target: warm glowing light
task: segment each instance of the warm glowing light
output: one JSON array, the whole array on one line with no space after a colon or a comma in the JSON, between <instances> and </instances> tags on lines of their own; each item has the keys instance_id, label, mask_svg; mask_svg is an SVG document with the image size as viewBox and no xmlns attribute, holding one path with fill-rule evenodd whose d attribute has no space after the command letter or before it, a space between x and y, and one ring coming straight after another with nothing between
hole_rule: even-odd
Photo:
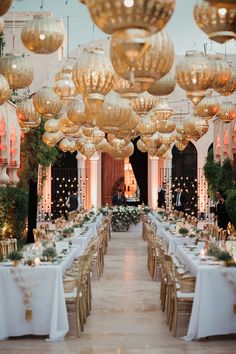
<instances>
[{"instance_id":1,"label":"warm glowing light","mask_svg":"<svg viewBox=\"0 0 236 354\"><path fill-rule=\"evenodd\" d=\"M225 16L226 12L227 12L226 8L220 8L218 11L218 12L221 16Z\"/></svg>"},{"instance_id":2,"label":"warm glowing light","mask_svg":"<svg viewBox=\"0 0 236 354\"><path fill-rule=\"evenodd\" d=\"M40 40L45 40L46 37L45 34L40 34L39 36Z\"/></svg>"},{"instance_id":3,"label":"warm glowing light","mask_svg":"<svg viewBox=\"0 0 236 354\"><path fill-rule=\"evenodd\" d=\"M127 7L132 7L134 4L134 0L124 0L124 5Z\"/></svg>"}]
</instances>

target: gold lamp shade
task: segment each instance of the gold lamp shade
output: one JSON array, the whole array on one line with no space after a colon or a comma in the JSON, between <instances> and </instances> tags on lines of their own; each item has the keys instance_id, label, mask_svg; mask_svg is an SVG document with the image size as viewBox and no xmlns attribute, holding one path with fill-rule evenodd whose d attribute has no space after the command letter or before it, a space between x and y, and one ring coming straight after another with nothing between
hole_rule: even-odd
<instances>
[{"instance_id":1,"label":"gold lamp shade","mask_svg":"<svg viewBox=\"0 0 236 354\"><path fill-rule=\"evenodd\" d=\"M150 113L149 115L152 121L155 123L159 121L164 121L168 120L171 116L173 112L173 109L169 107L167 98L160 98L158 102Z\"/></svg>"},{"instance_id":2,"label":"gold lamp shade","mask_svg":"<svg viewBox=\"0 0 236 354\"><path fill-rule=\"evenodd\" d=\"M152 156L156 156L160 158L163 158L166 153L169 149L169 147L163 143L159 148L154 150L150 150L150 155Z\"/></svg>"},{"instance_id":3,"label":"gold lamp shade","mask_svg":"<svg viewBox=\"0 0 236 354\"><path fill-rule=\"evenodd\" d=\"M224 43L229 40L236 38L235 28L236 24L236 8L226 8L225 6L222 8L218 8L203 0L198 0L194 8L194 17L196 22L200 29L208 35L209 39L213 40L219 43Z\"/></svg>"},{"instance_id":4,"label":"gold lamp shade","mask_svg":"<svg viewBox=\"0 0 236 354\"><path fill-rule=\"evenodd\" d=\"M0 5L0 16L4 15L9 9L11 7L13 0L1 0Z\"/></svg>"},{"instance_id":5,"label":"gold lamp shade","mask_svg":"<svg viewBox=\"0 0 236 354\"><path fill-rule=\"evenodd\" d=\"M185 142L189 142L187 141L191 140L190 136L188 136L186 132L183 131L181 132L176 131L175 133L175 137L176 141L184 143Z\"/></svg>"},{"instance_id":6,"label":"gold lamp shade","mask_svg":"<svg viewBox=\"0 0 236 354\"><path fill-rule=\"evenodd\" d=\"M191 138L195 140L197 140L208 131L208 125L207 121L205 121L194 115L189 115L189 116L185 118L184 126L184 130L187 135L189 135L189 138Z\"/></svg>"},{"instance_id":7,"label":"gold lamp shade","mask_svg":"<svg viewBox=\"0 0 236 354\"><path fill-rule=\"evenodd\" d=\"M231 77L227 82L225 86L221 88L217 88L216 91L222 95L224 96L228 96L233 94L236 90L236 70L235 68L231 68Z\"/></svg>"},{"instance_id":8,"label":"gold lamp shade","mask_svg":"<svg viewBox=\"0 0 236 354\"><path fill-rule=\"evenodd\" d=\"M20 126L22 126L30 128L34 128L40 125L41 121L40 115L35 111L32 98L30 99L27 98L18 103L17 104L16 113Z\"/></svg>"},{"instance_id":9,"label":"gold lamp shade","mask_svg":"<svg viewBox=\"0 0 236 354\"><path fill-rule=\"evenodd\" d=\"M96 122L98 127L105 132L113 132L123 125L131 118L133 112L132 105L130 101L121 97L112 90L106 97L101 111L96 117Z\"/></svg>"},{"instance_id":10,"label":"gold lamp shade","mask_svg":"<svg viewBox=\"0 0 236 354\"><path fill-rule=\"evenodd\" d=\"M187 147L188 143L188 141L182 142L177 140L175 143L176 148L180 151L182 151Z\"/></svg>"},{"instance_id":11,"label":"gold lamp shade","mask_svg":"<svg viewBox=\"0 0 236 354\"><path fill-rule=\"evenodd\" d=\"M144 142L140 139L137 141L137 146L138 150L144 153L145 153L149 150L148 149Z\"/></svg>"},{"instance_id":12,"label":"gold lamp shade","mask_svg":"<svg viewBox=\"0 0 236 354\"><path fill-rule=\"evenodd\" d=\"M215 116L218 112L220 108L220 103L216 97L212 97L211 95L206 95L195 107L195 114L201 118L208 120Z\"/></svg>"},{"instance_id":13,"label":"gold lamp shade","mask_svg":"<svg viewBox=\"0 0 236 354\"><path fill-rule=\"evenodd\" d=\"M95 128L92 133L92 140L95 145L100 143L105 137L105 133L101 130L99 128Z\"/></svg>"},{"instance_id":14,"label":"gold lamp shade","mask_svg":"<svg viewBox=\"0 0 236 354\"><path fill-rule=\"evenodd\" d=\"M42 137L43 142L50 147L52 147L56 145L62 138L63 140L64 135L60 132L51 133L47 132L45 132Z\"/></svg>"},{"instance_id":15,"label":"gold lamp shade","mask_svg":"<svg viewBox=\"0 0 236 354\"><path fill-rule=\"evenodd\" d=\"M2 33L4 29L4 21L2 17L0 17L0 33Z\"/></svg>"},{"instance_id":16,"label":"gold lamp shade","mask_svg":"<svg viewBox=\"0 0 236 354\"><path fill-rule=\"evenodd\" d=\"M44 127L45 131L51 133L55 133L59 131L59 123L58 119L51 119L47 121L46 121L44 125Z\"/></svg>"},{"instance_id":17,"label":"gold lamp shade","mask_svg":"<svg viewBox=\"0 0 236 354\"><path fill-rule=\"evenodd\" d=\"M232 103L228 101L221 102L220 109L217 115L223 122L228 123L236 119L236 108L235 104Z\"/></svg>"},{"instance_id":18,"label":"gold lamp shade","mask_svg":"<svg viewBox=\"0 0 236 354\"><path fill-rule=\"evenodd\" d=\"M21 33L21 39L25 47L30 51L39 54L48 54L52 53L56 51L60 48L64 41L65 37L65 32L63 22L61 19L54 18L50 14L46 13L38 13L34 15L33 19L25 23Z\"/></svg>"},{"instance_id":19,"label":"gold lamp shade","mask_svg":"<svg viewBox=\"0 0 236 354\"><path fill-rule=\"evenodd\" d=\"M177 64L176 69L175 77L176 81L180 87L186 91L188 97L195 105L199 103L206 93L205 91L210 88L214 77L214 71L208 58L204 56L202 52L194 51L188 51L183 59Z\"/></svg>"},{"instance_id":20,"label":"gold lamp shade","mask_svg":"<svg viewBox=\"0 0 236 354\"><path fill-rule=\"evenodd\" d=\"M236 2L235 4L235 0L205 0L207 1L212 5L219 8L235 8Z\"/></svg>"},{"instance_id":21,"label":"gold lamp shade","mask_svg":"<svg viewBox=\"0 0 236 354\"><path fill-rule=\"evenodd\" d=\"M0 58L0 74L2 74L7 80L11 89L18 89L27 87L32 83L33 79L33 70L32 66L30 62L27 58L15 53L9 53L4 56Z\"/></svg>"},{"instance_id":22,"label":"gold lamp shade","mask_svg":"<svg viewBox=\"0 0 236 354\"><path fill-rule=\"evenodd\" d=\"M85 126L81 128L81 130L84 136L90 138L92 138L93 134L95 130L95 128L93 127L85 127Z\"/></svg>"},{"instance_id":23,"label":"gold lamp shade","mask_svg":"<svg viewBox=\"0 0 236 354\"><path fill-rule=\"evenodd\" d=\"M8 82L4 76L2 75L0 75L0 105L4 104L11 96L12 92L9 86Z\"/></svg>"},{"instance_id":24,"label":"gold lamp shade","mask_svg":"<svg viewBox=\"0 0 236 354\"><path fill-rule=\"evenodd\" d=\"M129 135L129 137L131 133L133 133L136 128L139 121L139 116L134 112L133 112L130 118L120 127L118 129L116 132L116 136L121 138L125 137Z\"/></svg>"},{"instance_id":25,"label":"gold lamp shade","mask_svg":"<svg viewBox=\"0 0 236 354\"><path fill-rule=\"evenodd\" d=\"M83 50L73 68L73 79L77 88L78 92L84 95L87 102L94 105L94 110L96 113L96 106L103 103L105 97L112 88L114 84L114 73L110 63L106 57L104 50L101 48L92 47L88 47Z\"/></svg>"},{"instance_id":26,"label":"gold lamp shade","mask_svg":"<svg viewBox=\"0 0 236 354\"><path fill-rule=\"evenodd\" d=\"M162 120L160 121L158 120L156 124L156 128L157 132L164 134L166 134L171 133L175 131L176 125L173 121L169 120L165 121L166 120Z\"/></svg>"},{"instance_id":27,"label":"gold lamp shade","mask_svg":"<svg viewBox=\"0 0 236 354\"><path fill-rule=\"evenodd\" d=\"M136 82L132 83L128 80L126 80L115 74L115 80L113 88L114 91L119 94L124 98L131 99L138 97L140 93L144 92L149 86L149 83L147 84L139 82Z\"/></svg>"},{"instance_id":28,"label":"gold lamp shade","mask_svg":"<svg viewBox=\"0 0 236 354\"><path fill-rule=\"evenodd\" d=\"M113 66L117 74L123 78L132 82L143 84L145 84L147 88L151 86L157 79L159 79L169 72L173 64L174 56L174 50L172 42L169 36L166 32L162 31L153 35L146 40L149 46L144 55L139 58L136 62L134 68L130 70L130 66L126 65L122 57L116 47L116 44L113 40L111 43L110 55Z\"/></svg>"},{"instance_id":29,"label":"gold lamp shade","mask_svg":"<svg viewBox=\"0 0 236 354\"><path fill-rule=\"evenodd\" d=\"M66 136L73 136L78 131L78 127L73 124L68 118L67 114L66 113L62 113L59 118L58 121L58 126L60 131Z\"/></svg>"},{"instance_id":30,"label":"gold lamp shade","mask_svg":"<svg viewBox=\"0 0 236 354\"><path fill-rule=\"evenodd\" d=\"M231 78L232 74L230 67L224 59L222 55L216 54L212 54L214 55L207 55L210 60L214 73L214 75L213 80L211 84L211 88L215 90L220 89L226 85L230 78Z\"/></svg>"},{"instance_id":31,"label":"gold lamp shade","mask_svg":"<svg viewBox=\"0 0 236 354\"><path fill-rule=\"evenodd\" d=\"M90 159L95 153L96 152L96 148L94 144L90 142L87 142L83 145L82 150L82 154L86 156L86 157Z\"/></svg>"},{"instance_id":32,"label":"gold lamp shade","mask_svg":"<svg viewBox=\"0 0 236 354\"><path fill-rule=\"evenodd\" d=\"M71 66L64 66L61 71L61 75L60 79L56 80L55 87L54 86L55 93L59 96L61 100L66 102L69 101L73 100L74 98L77 94L77 90L74 82L72 78L72 73L73 67Z\"/></svg>"},{"instance_id":33,"label":"gold lamp shade","mask_svg":"<svg viewBox=\"0 0 236 354\"><path fill-rule=\"evenodd\" d=\"M155 150L159 148L162 145L163 141L161 134L160 134L157 132L150 136L141 136L141 139L148 149L149 150Z\"/></svg>"},{"instance_id":34,"label":"gold lamp shade","mask_svg":"<svg viewBox=\"0 0 236 354\"><path fill-rule=\"evenodd\" d=\"M60 150L62 150L64 152L70 152L72 153L76 151L77 150L74 139L70 139L64 138L64 139L60 141L59 146Z\"/></svg>"},{"instance_id":35,"label":"gold lamp shade","mask_svg":"<svg viewBox=\"0 0 236 354\"><path fill-rule=\"evenodd\" d=\"M49 87L44 87L37 91L33 97L33 102L35 110L44 118L46 119L50 119L58 115L60 112L62 108L62 103L59 97L55 93L53 88Z\"/></svg>"},{"instance_id":36,"label":"gold lamp shade","mask_svg":"<svg viewBox=\"0 0 236 354\"><path fill-rule=\"evenodd\" d=\"M198 118L196 124L196 130L199 132L200 136L200 137L207 133L207 132L209 128L209 124L207 120L201 119Z\"/></svg>"},{"instance_id":37,"label":"gold lamp shade","mask_svg":"<svg viewBox=\"0 0 236 354\"><path fill-rule=\"evenodd\" d=\"M156 81L149 87L147 91L152 95L157 96L166 96L170 94L175 90L176 84L174 76L172 73L168 73L160 79Z\"/></svg>"},{"instance_id":38,"label":"gold lamp shade","mask_svg":"<svg viewBox=\"0 0 236 354\"><path fill-rule=\"evenodd\" d=\"M83 125L86 123L86 119L85 108L84 102L80 99L77 99L73 101L67 106L67 114L68 118L73 124L78 126Z\"/></svg>"},{"instance_id":39,"label":"gold lamp shade","mask_svg":"<svg viewBox=\"0 0 236 354\"><path fill-rule=\"evenodd\" d=\"M114 147L112 147L110 152L109 152L112 157L116 160L122 160L132 155L134 151L134 146L132 142L131 142L123 148L117 149Z\"/></svg>"},{"instance_id":40,"label":"gold lamp shade","mask_svg":"<svg viewBox=\"0 0 236 354\"><path fill-rule=\"evenodd\" d=\"M131 139L126 137L127 138L118 138L116 135L112 134L108 134L107 139L107 140L111 145L117 149L123 148L129 144Z\"/></svg>"},{"instance_id":41,"label":"gold lamp shade","mask_svg":"<svg viewBox=\"0 0 236 354\"><path fill-rule=\"evenodd\" d=\"M143 136L149 137L153 135L156 131L156 124L147 116L142 116L140 119L138 124L137 127L138 132Z\"/></svg>"},{"instance_id":42,"label":"gold lamp shade","mask_svg":"<svg viewBox=\"0 0 236 354\"><path fill-rule=\"evenodd\" d=\"M175 133L164 133L162 134L161 135L162 141L164 145L169 146L175 141Z\"/></svg>"},{"instance_id":43,"label":"gold lamp shade","mask_svg":"<svg viewBox=\"0 0 236 354\"><path fill-rule=\"evenodd\" d=\"M139 115L145 115L154 108L155 104L159 101L156 98L146 92L143 93L139 95L140 96L132 100L132 103L134 111Z\"/></svg>"},{"instance_id":44,"label":"gold lamp shade","mask_svg":"<svg viewBox=\"0 0 236 354\"><path fill-rule=\"evenodd\" d=\"M150 35L151 33L155 33L163 28L169 20L172 15L175 8L175 0L138 0L140 1L120 0L116 1L112 0L89 0L83 1L86 5L95 24L105 33L111 34L117 31L121 30L125 33L125 29L138 29L143 32L143 35Z\"/></svg>"}]
</instances>

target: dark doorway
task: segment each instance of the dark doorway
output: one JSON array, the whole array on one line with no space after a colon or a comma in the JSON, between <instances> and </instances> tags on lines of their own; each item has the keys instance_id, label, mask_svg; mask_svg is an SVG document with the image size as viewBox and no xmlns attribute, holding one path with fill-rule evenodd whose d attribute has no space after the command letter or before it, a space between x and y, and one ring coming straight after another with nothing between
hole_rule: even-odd
<instances>
[{"instance_id":1,"label":"dark doorway","mask_svg":"<svg viewBox=\"0 0 236 354\"><path fill-rule=\"evenodd\" d=\"M147 153L143 153L137 149L137 142L139 138L138 138L133 141L134 145L134 152L132 156L130 158L130 162L132 166L135 177L140 190L140 199L141 203L144 202L146 206L148 202L148 157Z\"/></svg>"}]
</instances>

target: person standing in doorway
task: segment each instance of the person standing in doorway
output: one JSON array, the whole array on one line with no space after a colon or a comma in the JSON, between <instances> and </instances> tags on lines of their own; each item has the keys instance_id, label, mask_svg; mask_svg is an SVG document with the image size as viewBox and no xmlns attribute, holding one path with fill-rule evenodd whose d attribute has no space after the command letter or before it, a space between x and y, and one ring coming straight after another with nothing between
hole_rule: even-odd
<instances>
[{"instance_id":1,"label":"person standing in doorway","mask_svg":"<svg viewBox=\"0 0 236 354\"><path fill-rule=\"evenodd\" d=\"M166 209L166 186L165 182L163 182L161 187L158 190L158 208L162 208Z\"/></svg>"},{"instance_id":2,"label":"person standing in doorway","mask_svg":"<svg viewBox=\"0 0 236 354\"><path fill-rule=\"evenodd\" d=\"M79 211L80 209L81 204L80 202L80 198L77 192L78 191L74 191L68 198L66 202L66 206L67 206L69 212L74 211L74 210Z\"/></svg>"},{"instance_id":3,"label":"person standing in doorway","mask_svg":"<svg viewBox=\"0 0 236 354\"><path fill-rule=\"evenodd\" d=\"M184 211L186 202L186 197L183 191L182 192L180 187L179 186L176 190L175 194L174 195L174 206L175 210L180 211Z\"/></svg>"},{"instance_id":4,"label":"person standing in doorway","mask_svg":"<svg viewBox=\"0 0 236 354\"><path fill-rule=\"evenodd\" d=\"M225 197L220 191L216 192L217 201L216 204L215 213L218 227L223 229L226 230L229 222L230 221L229 218L226 207L225 201Z\"/></svg>"},{"instance_id":5,"label":"person standing in doorway","mask_svg":"<svg viewBox=\"0 0 236 354\"><path fill-rule=\"evenodd\" d=\"M112 203L113 205L122 206L126 206L126 199L123 193L122 189L118 189L118 190L116 195L113 195L112 199Z\"/></svg>"}]
</instances>

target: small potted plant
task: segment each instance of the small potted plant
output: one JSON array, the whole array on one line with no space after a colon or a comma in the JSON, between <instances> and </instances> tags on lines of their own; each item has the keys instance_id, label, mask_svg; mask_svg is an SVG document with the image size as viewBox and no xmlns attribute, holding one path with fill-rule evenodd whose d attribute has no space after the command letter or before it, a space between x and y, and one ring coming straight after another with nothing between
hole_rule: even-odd
<instances>
[{"instance_id":1,"label":"small potted plant","mask_svg":"<svg viewBox=\"0 0 236 354\"><path fill-rule=\"evenodd\" d=\"M187 228L183 227L182 226L179 230L179 234L184 235L182 236L186 236L189 232L189 230Z\"/></svg>"},{"instance_id":2,"label":"small potted plant","mask_svg":"<svg viewBox=\"0 0 236 354\"><path fill-rule=\"evenodd\" d=\"M51 247L49 247L45 249L44 250L42 254L42 256L46 258L48 260L46 261L52 262L54 258L55 259L57 257L57 253L55 248Z\"/></svg>"},{"instance_id":3,"label":"small potted plant","mask_svg":"<svg viewBox=\"0 0 236 354\"><path fill-rule=\"evenodd\" d=\"M20 262L23 257L23 255L18 251L13 251L8 254L8 259L9 259L13 261L13 265L14 267L18 266Z\"/></svg>"}]
</instances>

